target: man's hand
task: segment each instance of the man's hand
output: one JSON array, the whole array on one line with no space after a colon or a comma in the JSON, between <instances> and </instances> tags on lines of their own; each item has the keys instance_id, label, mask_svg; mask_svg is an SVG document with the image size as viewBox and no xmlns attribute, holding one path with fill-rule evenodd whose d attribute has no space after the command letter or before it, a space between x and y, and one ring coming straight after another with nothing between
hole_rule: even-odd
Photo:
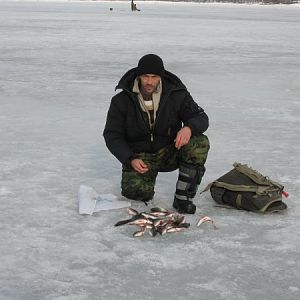
<instances>
[{"instance_id":1,"label":"man's hand","mask_svg":"<svg viewBox=\"0 0 300 300\"><path fill-rule=\"evenodd\" d=\"M191 136L192 133L190 128L188 127L183 127L182 129L177 132L177 135L175 141L174 139L175 145L175 146L178 150L183 146L189 143Z\"/></svg>"},{"instance_id":2,"label":"man's hand","mask_svg":"<svg viewBox=\"0 0 300 300\"><path fill-rule=\"evenodd\" d=\"M147 166L144 162L143 160L136 158L131 161L131 165L133 169L139 173L143 174L147 172L149 170Z\"/></svg>"}]
</instances>

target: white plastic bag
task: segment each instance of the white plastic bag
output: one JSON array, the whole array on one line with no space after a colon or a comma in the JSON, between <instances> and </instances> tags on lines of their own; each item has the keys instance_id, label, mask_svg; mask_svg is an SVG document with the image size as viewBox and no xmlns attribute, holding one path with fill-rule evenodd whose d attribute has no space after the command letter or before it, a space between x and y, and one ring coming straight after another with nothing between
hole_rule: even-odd
<instances>
[{"instance_id":1,"label":"white plastic bag","mask_svg":"<svg viewBox=\"0 0 300 300\"><path fill-rule=\"evenodd\" d=\"M99 194L91 187L84 185L80 185L78 193L79 209L79 214L87 214L91 215L95 212L104 210L108 210L122 208L131 206L131 203L128 201L118 200L118 197L112 194Z\"/></svg>"}]
</instances>

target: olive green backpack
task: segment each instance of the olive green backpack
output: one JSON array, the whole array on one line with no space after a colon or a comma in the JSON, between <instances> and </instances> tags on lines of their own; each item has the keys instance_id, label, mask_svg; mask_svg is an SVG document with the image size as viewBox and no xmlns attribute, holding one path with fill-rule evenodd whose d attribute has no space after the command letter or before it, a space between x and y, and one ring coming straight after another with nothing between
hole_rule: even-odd
<instances>
[{"instance_id":1,"label":"olive green backpack","mask_svg":"<svg viewBox=\"0 0 300 300\"><path fill-rule=\"evenodd\" d=\"M280 184L274 181L245 165L238 163L233 163L234 169L233 169L215 181L208 185L204 191L210 190L212 198L221 206L237 208L249 211L265 213L266 212L278 212L286 209L287 205L282 200L282 196L284 187Z\"/></svg>"}]
</instances>

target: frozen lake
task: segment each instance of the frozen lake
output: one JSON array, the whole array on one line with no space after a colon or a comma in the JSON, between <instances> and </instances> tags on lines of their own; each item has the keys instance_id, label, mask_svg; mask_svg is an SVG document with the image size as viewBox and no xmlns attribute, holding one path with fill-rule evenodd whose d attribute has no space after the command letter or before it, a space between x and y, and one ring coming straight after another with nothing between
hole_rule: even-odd
<instances>
[{"instance_id":1,"label":"frozen lake","mask_svg":"<svg viewBox=\"0 0 300 300\"><path fill-rule=\"evenodd\" d=\"M281 6L148 3L136 2L141 12L131 13L129 3L109 2L58 2L0 1L0 166L1 174L0 197L0 300L69 299L172 299L291 300L300 299L300 211L299 207L300 185L299 167L300 163L300 5ZM167 69L180 77L195 99L210 117L210 127L207 133L212 143L201 188L231 169L233 162L237 161L248 164L274 180L281 182L290 195L286 202L289 208L286 213L274 215L261 215L216 207L208 193L196 196L197 215L187 217L192 226L184 232L155 237L132 238L133 228L128 226L115 228L112 224L127 217L126 209L97 213L92 216L78 215L77 193L81 183L91 186L101 193L113 193L120 197L120 164L106 149L102 135L107 110L118 79L146 53L156 53L163 58ZM171 208L177 172L158 175L155 197L151 205ZM219 227L215 232L207 223L197 229L195 224L201 213L213 218ZM133 203L133 208L145 210L145 205Z\"/></svg>"}]
</instances>

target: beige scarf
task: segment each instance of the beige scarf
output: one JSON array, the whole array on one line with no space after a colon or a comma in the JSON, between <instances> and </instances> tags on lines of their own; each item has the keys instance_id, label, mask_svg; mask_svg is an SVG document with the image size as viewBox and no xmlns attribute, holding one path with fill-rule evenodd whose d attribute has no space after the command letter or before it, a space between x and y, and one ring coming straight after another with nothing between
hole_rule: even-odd
<instances>
[{"instance_id":1,"label":"beige scarf","mask_svg":"<svg viewBox=\"0 0 300 300\"><path fill-rule=\"evenodd\" d=\"M153 110L154 112L154 120L155 122L157 112L159 105L161 94L162 88L162 84L161 80L155 92L153 92L152 96L152 100L144 100L140 91L139 87L139 83L138 78L136 78L134 84L132 91L138 94L138 97L139 103L143 111L144 111L148 114L148 118L150 126L150 127L154 124L151 124L151 117L149 111Z\"/></svg>"}]
</instances>

